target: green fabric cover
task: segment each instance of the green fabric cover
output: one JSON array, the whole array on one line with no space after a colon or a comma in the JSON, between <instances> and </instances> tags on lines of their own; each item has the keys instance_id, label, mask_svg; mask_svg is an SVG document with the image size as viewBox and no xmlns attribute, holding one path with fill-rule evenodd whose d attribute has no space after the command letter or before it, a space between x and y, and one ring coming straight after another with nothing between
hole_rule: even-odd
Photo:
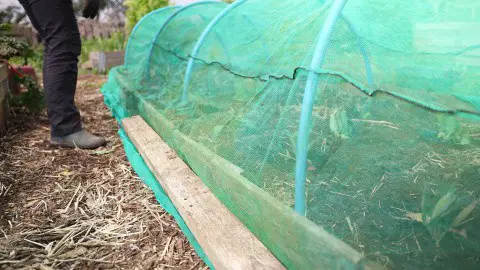
<instances>
[{"instance_id":1,"label":"green fabric cover","mask_svg":"<svg viewBox=\"0 0 480 270\"><path fill-rule=\"evenodd\" d=\"M323 268L344 268L341 253L332 252L331 247L322 246L298 224L281 224L286 216L294 216L289 207L279 216L271 215L274 206L259 202L258 191L239 196L224 171L207 164L198 150L172 134L180 134L230 163L229 169L275 199L277 204L293 207L296 146L303 95L308 75L315 72L319 77L310 129L306 194L308 219L369 258L395 269L451 269L461 265L466 269L478 269L480 257L480 215L477 204L480 192L480 3L472 0L433 0L425 1L403 0L349 0L333 30L323 66L317 70L310 70L314 49L332 2L313 0L280 1L276 0L248 0L230 11L214 26L201 45L197 43L207 26L227 5L219 3L195 5L176 13L181 7L173 7L145 17L130 36L125 65L114 69L104 90L118 104L111 109L127 115L139 114L171 145L221 200L287 267L298 269ZM200 49L194 59L190 82L184 86L187 64L196 44ZM290 246L283 245L281 240L297 230ZM185 89L187 100L180 99ZM305 225L300 216L294 218ZM157 31L168 20L166 27Z\"/></svg>"}]
</instances>

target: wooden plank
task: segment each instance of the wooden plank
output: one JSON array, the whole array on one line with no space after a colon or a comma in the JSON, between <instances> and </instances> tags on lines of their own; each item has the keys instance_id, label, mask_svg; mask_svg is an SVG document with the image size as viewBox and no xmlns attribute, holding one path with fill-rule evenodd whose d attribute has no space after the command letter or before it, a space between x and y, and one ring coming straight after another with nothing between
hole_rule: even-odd
<instances>
[{"instance_id":1,"label":"wooden plank","mask_svg":"<svg viewBox=\"0 0 480 270\"><path fill-rule=\"evenodd\" d=\"M37 45L39 42L38 36L38 32L34 29L32 29L32 33L31 37L32 43L30 44L34 45Z\"/></svg>"},{"instance_id":2,"label":"wooden plank","mask_svg":"<svg viewBox=\"0 0 480 270\"><path fill-rule=\"evenodd\" d=\"M102 69L109 69L113 67L123 65L124 61L124 56L125 52L123 51L116 51L114 52L90 52L89 55L89 59L91 64L93 68L97 68L102 71L104 70ZM100 58L103 53L105 60L104 66L102 66L100 62Z\"/></svg>"},{"instance_id":3,"label":"wooden plank","mask_svg":"<svg viewBox=\"0 0 480 270\"><path fill-rule=\"evenodd\" d=\"M89 59L91 62L92 66L96 68L98 66L99 56L100 52L90 52L89 55Z\"/></svg>"},{"instance_id":4,"label":"wooden plank","mask_svg":"<svg viewBox=\"0 0 480 270\"><path fill-rule=\"evenodd\" d=\"M79 32L82 38L85 37L86 37L86 28L84 22L83 24L83 20L82 23L79 23Z\"/></svg>"},{"instance_id":5,"label":"wooden plank","mask_svg":"<svg viewBox=\"0 0 480 270\"><path fill-rule=\"evenodd\" d=\"M2 63L0 63L0 82L7 79L8 77L8 68L6 64Z\"/></svg>"},{"instance_id":6,"label":"wooden plank","mask_svg":"<svg viewBox=\"0 0 480 270\"><path fill-rule=\"evenodd\" d=\"M0 64L0 136L4 136L6 129L6 125L8 118L9 113L8 100L8 69L6 65L4 64Z\"/></svg>"},{"instance_id":7,"label":"wooden plank","mask_svg":"<svg viewBox=\"0 0 480 270\"><path fill-rule=\"evenodd\" d=\"M124 58L124 51L115 51L111 52L105 52L106 57L111 59Z\"/></svg>"},{"instance_id":8,"label":"wooden plank","mask_svg":"<svg viewBox=\"0 0 480 270\"><path fill-rule=\"evenodd\" d=\"M123 65L124 63L124 58L125 52L123 51L117 51L115 52L105 52L106 62L106 68L109 69L113 67Z\"/></svg>"},{"instance_id":9,"label":"wooden plank","mask_svg":"<svg viewBox=\"0 0 480 270\"><path fill-rule=\"evenodd\" d=\"M8 94L8 68L5 64L1 63L0 64L0 103L1 103L7 98Z\"/></svg>"},{"instance_id":10,"label":"wooden plank","mask_svg":"<svg viewBox=\"0 0 480 270\"><path fill-rule=\"evenodd\" d=\"M261 243L211 192L195 174L140 116L123 119L123 126L126 132L170 198L215 267L219 269L285 269L282 265Z\"/></svg>"},{"instance_id":11,"label":"wooden plank","mask_svg":"<svg viewBox=\"0 0 480 270\"><path fill-rule=\"evenodd\" d=\"M94 37L93 28L92 24L91 24L90 20L85 20L84 27L85 25L85 34L86 32L85 36L87 40L92 39Z\"/></svg>"},{"instance_id":12,"label":"wooden plank","mask_svg":"<svg viewBox=\"0 0 480 270\"><path fill-rule=\"evenodd\" d=\"M101 25L95 21L92 21L93 33L94 38L101 38Z\"/></svg>"},{"instance_id":13,"label":"wooden plank","mask_svg":"<svg viewBox=\"0 0 480 270\"><path fill-rule=\"evenodd\" d=\"M109 30L109 26L107 25L100 25L100 34L102 38L109 38L110 36Z\"/></svg>"},{"instance_id":14,"label":"wooden plank","mask_svg":"<svg viewBox=\"0 0 480 270\"><path fill-rule=\"evenodd\" d=\"M287 268L306 269L327 269L336 268L338 262L354 264L364 259L362 254L324 230L306 218L297 214L290 208L279 202L269 194L252 183L242 175L240 171L230 169L230 162L218 156L177 130L152 104L131 92L124 92L122 99L129 100L129 104L136 104L136 109L139 114L148 116L148 122L155 131L178 150L182 152L182 156L189 165L204 181L207 186L272 252L278 258L283 258L282 262ZM371 262L372 268L379 267Z\"/></svg>"},{"instance_id":15,"label":"wooden plank","mask_svg":"<svg viewBox=\"0 0 480 270\"><path fill-rule=\"evenodd\" d=\"M32 29L29 27L25 27L23 33L23 34L26 39L29 45L30 44L31 46L32 42Z\"/></svg>"},{"instance_id":16,"label":"wooden plank","mask_svg":"<svg viewBox=\"0 0 480 270\"><path fill-rule=\"evenodd\" d=\"M36 30L29 26L24 26L17 24L12 24L12 28L10 32L7 35L12 36L18 39L26 42L31 45L35 45L38 44L38 39Z\"/></svg>"},{"instance_id":17,"label":"wooden plank","mask_svg":"<svg viewBox=\"0 0 480 270\"><path fill-rule=\"evenodd\" d=\"M11 27L11 34L15 36L19 36L23 34L23 26L16 24L12 24Z\"/></svg>"}]
</instances>

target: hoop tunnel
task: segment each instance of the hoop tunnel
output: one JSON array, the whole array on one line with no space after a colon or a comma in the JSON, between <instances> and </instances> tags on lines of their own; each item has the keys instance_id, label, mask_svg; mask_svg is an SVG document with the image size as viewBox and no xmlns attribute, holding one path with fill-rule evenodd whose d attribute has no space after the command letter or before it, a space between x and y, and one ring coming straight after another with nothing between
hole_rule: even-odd
<instances>
[{"instance_id":1,"label":"hoop tunnel","mask_svg":"<svg viewBox=\"0 0 480 270\"><path fill-rule=\"evenodd\" d=\"M163 8L147 14L134 28L128 41L124 65L111 70L105 96L112 111L121 117L139 114L170 145L226 207L288 268L309 269L357 268L355 264L366 254L382 254L401 268L441 265L433 257L440 244L445 258L455 264L458 244L465 248L464 254L479 254L480 241L475 230L480 219L478 211L468 214L473 220L461 226L470 232L468 241L447 231L450 222L463 209L477 206L479 189L475 181L480 173L476 170L479 144L480 114L478 93L480 68L476 49L480 41L472 33L480 21L478 16L465 23L461 8L440 9L437 19L431 7L420 3L396 0L378 6L377 1L319 0L278 1L274 0L237 0L233 5L208 0L188 5ZM440 216L437 220L443 235L436 234L436 223L415 225L403 219L392 219L390 214L404 219L402 209L429 216L444 195L449 193L453 182L458 196L450 215ZM410 247L419 245L426 250L411 256ZM439 170L436 156L446 160ZM455 23L435 22L439 17ZM422 238L404 238L412 234Z\"/></svg>"},{"instance_id":2,"label":"hoop tunnel","mask_svg":"<svg viewBox=\"0 0 480 270\"><path fill-rule=\"evenodd\" d=\"M307 151L305 147L308 143L308 127L304 126L306 121L310 121L305 110L314 105L308 103L313 102L313 98L315 91L312 92L307 88L316 86L316 82L319 78L312 71L317 69L321 66L325 52L318 52L323 49L320 46L321 41L319 39L310 67L310 71L308 81L302 106L302 112L299 130L299 135L297 145L297 163L295 171L295 208L297 212L304 213L305 209L299 206L304 205L305 181L306 175L302 171L306 170L306 161ZM340 19L344 21L350 30L356 37L360 51L364 59L368 85L373 87L373 78L369 58L361 37L359 35L351 22L346 17L341 15L341 10L345 4L346 0L338 0L333 3L333 7L328 16L325 24L320 33L319 38L326 38L324 46L326 50L329 36L337 20ZM146 73L150 68L154 45L162 32L166 27L177 15L190 8L195 6L207 4L223 4L222 2L212 1L201 1L184 6L170 7L163 8L153 11L142 18L132 31L131 37L128 42L125 57L125 65L128 66L128 55L131 44L131 40L134 36L140 25L151 16L166 12L171 12L158 29L152 39L148 53L146 65ZM190 81L195 59L207 37L215 25L220 21L230 12L248 0L240 0L230 5L219 13L208 25L202 32L189 56L187 66L185 73L181 99L182 102L186 101L188 93L188 88ZM313 95L311 101L308 95ZM323 33L328 30L330 33ZM145 75L149 78L149 73ZM336 11L338 13L335 18ZM338 12L337 8L341 9Z\"/></svg>"}]
</instances>

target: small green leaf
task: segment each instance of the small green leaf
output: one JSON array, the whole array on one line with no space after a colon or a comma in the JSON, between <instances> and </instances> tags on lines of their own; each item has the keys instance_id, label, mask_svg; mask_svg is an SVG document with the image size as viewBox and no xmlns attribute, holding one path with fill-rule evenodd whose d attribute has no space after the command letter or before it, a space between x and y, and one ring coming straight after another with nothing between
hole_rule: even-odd
<instances>
[{"instance_id":1,"label":"small green leaf","mask_svg":"<svg viewBox=\"0 0 480 270\"><path fill-rule=\"evenodd\" d=\"M460 226L463 222L472 212L475 209L478 202L478 200L476 200L474 201L463 209L457 216L454 221L452 225L453 228Z\"/></svg>"},{"instance_id":2,"label":"small green leaf","mask_svg":"<svg viewBox=\"0 0 480 270\"><path fill-rule=\"evenodd\" d=\"M455 201L456 201L457 197L455 194L455 191L450 191L441 198L436 204L433 211L429 221L430 221L443 215L448 212L448 211Z\"/></svg>"}]
</instances>

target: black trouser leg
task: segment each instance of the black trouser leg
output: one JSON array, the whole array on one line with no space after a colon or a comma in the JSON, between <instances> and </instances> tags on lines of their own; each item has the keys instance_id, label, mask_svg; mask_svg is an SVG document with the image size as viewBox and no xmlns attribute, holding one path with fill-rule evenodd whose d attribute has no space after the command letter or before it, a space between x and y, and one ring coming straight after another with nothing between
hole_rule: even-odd
<instances>
[{"instance_id":1,"label":"black trouser leg","mask_svg":"<svg viewBox=\"0 0 480 270\"><path fill-rule=\"evenodd\" d=\"M19 0L26 12L32 23L39 33L44 43L44 56L43 77L48 115L51 126L51 132L52 136L65 136L76 132L82 129L79 112L74 103L74 99L78 70L78 57L81 51L81 41L77 23L74 13L71 0Z\"/></svg>"}]
</instances>

